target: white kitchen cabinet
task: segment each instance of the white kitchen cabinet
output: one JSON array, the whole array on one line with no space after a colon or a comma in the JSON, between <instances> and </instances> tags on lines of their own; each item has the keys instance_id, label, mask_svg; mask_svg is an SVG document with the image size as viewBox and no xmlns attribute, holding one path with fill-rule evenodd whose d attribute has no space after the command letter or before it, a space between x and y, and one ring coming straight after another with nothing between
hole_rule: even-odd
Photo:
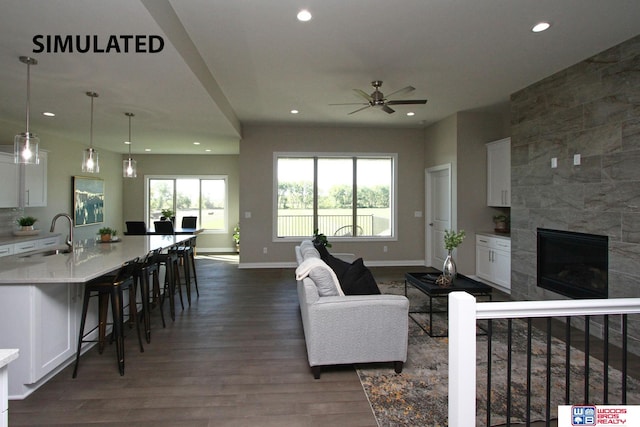
<instances>
[{"instance_id":1,"label":"white kitchen cabinet","mask_svg":"<svg viewBox=\"0 0 640 427\"><path fill-rule=\"evenodd\" d=\"M48 157L47 152L40 150L39 153L39 164L35 165L24 165L24 203L25 207L42 207L47 206L47 167Z\"/></svg>"},{"instance_id":2,"label":"white kitchen cabinet","mask_svg":"<svg viewBox=\"0 0 640 427\"><path fill-rule=\"evenodd\" d=\"M20 242L14 244L14 254L19 254L27 252L34 251L38 249L38 240L29 240L27 241Z\"/></svg>"},{"instance_id":3,"label":"white kitchen cabinet","mask_svg":"<svg viewBox=\"0 0 640 427\"><path fill-rule=\"evenodd\" d=\"M510 283L511 269L511 243L509 238L497 237L477 234L476 237L476 276L492 283L502 290L509 293L511 287Z\"/></svg>"},{"instance_id":4,"label":"white kitchen cabinet","mask_svg":"<svg viewBox=\"0 0 640 427\"><path fill-rule=\"evenodd\" d=\"M18 165L14 163L14 158L13 154L9 153L0 152L0 182L2 186L2 191L0 191L0 208L18 207L19 175L19 170Z\"/></svg>"},{"instance_id":5,"label":"white kitchen cabinet","mask_svg":"<svg viewBox=\"0 0 640 427\"><path fill-rule=\"evenodd\" d=\"M14 163L14 156L12 153L0 152L0 182L2 186L2 190L0 193L0 208L16 207L20 206L20 194L24 199L24 207L43 207L47 205L47 165L48 159L47 152L40 150L39 153L40 163L36 165L19 165Z\"/></svg>"},{"instance_id":6,"label":"white kitchen cabinet","mask_svg":"<svg viewBox=\"0 0 640 427\"><path fill-rule=\"evenodd\" d=\"M511 207L511 175L510 171L511 165L510 138L506 138L501 140L486 144L487 154L487 205L495 207Z\"/></svg>"}]
</instances>

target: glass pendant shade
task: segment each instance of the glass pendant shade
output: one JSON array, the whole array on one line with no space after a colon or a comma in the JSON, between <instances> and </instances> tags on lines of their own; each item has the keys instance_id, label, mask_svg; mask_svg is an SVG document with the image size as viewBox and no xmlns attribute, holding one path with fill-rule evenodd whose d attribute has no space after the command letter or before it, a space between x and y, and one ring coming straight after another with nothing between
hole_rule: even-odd
<instances>
[{"instance_id":1,"label":"glass pendant shade","mask_svg":"<svg viewBox=\"0 0 640 427\"><path fill-rule=\"evenodd\" d=\"M39 164L39 155L38 151L39 147L39 138L34 134L29 132L30 104L30 66L38 64L36 59L20 55L19 60L27 65L27 92L26 115L26 132L17 134L14 139L14 163L29 164Z\"/></svg>"},{"instance_id":2,"label":"glass pendant shade","mask_svg":"<svg viewBox=\"0 0 640 427\"><path fill-rule=\"evenodd\" d=\"M39 155L38 151L39 145L39 139L34 133L21 133L16 135L14 141L14 163L33 164L39 164Z\"/></svg>"},{"instance_id":3,"label":"glass pendant shade","mask_svg":"<svg viewBox=\"0 0 640 427\"><path fill-rule=\"evenodd\" d=\"M95 149L91 148L86 148L83 152L83 156L82 171L88 173L99 173L99 157L98 153Z\"/></svg>"},{"instance_id":4,"label":"glass pendant shade","mask_svg":"<svg viewBox=\"0 0 640 427\"><path fill-rule=\"evenodd\" d=\"M94 98L98 97L98 94L94 92L86 92L86 95L91 98L91 107L90 142L90 146L83 151L82 172L91 173L99 173L99 158L98 153L93 147L93 110Z\"/></svg>"},{"instance_id":5,"label":"glass pendant shade","mask_svg":"<svg viewBox=\"0 0 640 427\"><path fill-rule=\"evenodd\" d=\"M128 178L136 178L137 176L137 172L136 161L130 157L127 159L123 160L123 177Z\"/></svg>"},{"instance_id":6,"label":"glass pendant shade","mask_svg":"<svg viewBox=\"0 0 640 427\"><path fill-rule=\"evenodd\" d=\"M131 147L132 143L131 134L131 120L134 115L133 113L126 112L125 115L128 116L129 124L129 138L127 143L129 147L129 154L128 159L123 160L123 178L137 178L137 169L136 162L131 156Z\"/></svg>"}]
</instances>

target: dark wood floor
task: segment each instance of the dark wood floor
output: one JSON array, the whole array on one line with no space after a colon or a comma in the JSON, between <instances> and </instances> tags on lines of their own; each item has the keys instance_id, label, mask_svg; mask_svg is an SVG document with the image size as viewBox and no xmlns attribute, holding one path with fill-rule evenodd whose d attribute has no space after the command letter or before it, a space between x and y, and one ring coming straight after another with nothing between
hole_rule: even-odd
<instances>
[{"instance_id":1,"label":"dark wood floor","mask_svg":"<svg viewBox=\"0 0 640 427\"><path fill-rule=\"evenodd\" d=\"M314 380L308 365L297 299L293 269L239 270L236 265L201 257L197 262L200 296L162 330L158 311L153 312L152 340L143 353L138 352L134 333L130 332L126 342L126 373L121 377L118 373L113 346L107 348L101 356L94 348L82 356L77 379L71 379L71 365L24 400L9 401L9 421L11 426L77 425L196 426L376 426L376 421L355 371L351 366L324 371L320 380Z\"/></svg>"}]
</instances>

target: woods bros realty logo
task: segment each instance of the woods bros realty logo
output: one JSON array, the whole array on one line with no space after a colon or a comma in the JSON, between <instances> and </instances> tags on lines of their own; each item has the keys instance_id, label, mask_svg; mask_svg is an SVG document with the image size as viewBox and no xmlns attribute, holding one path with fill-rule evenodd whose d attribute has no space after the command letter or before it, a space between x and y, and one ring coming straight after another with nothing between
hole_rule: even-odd
<instances>
[{"instance_id":1,"label":"woods bros realty logo","mask_svg":"<svg viewBox=\"0 0 640 427\"><path fill-rule=\"evenodd\" d=\"M165 43L163 37L156 35L111 35L107 36L89 35L43 35L39 34L34 36L32 40L34 44L33 53L158 53L162 51Z\"/></svg>"},{"instance_id":2,"label":"woods bros realty logo","mask_svg":"<svg viewBox=\"0 0 640 427\"><path fill-rule=\"evenodd\" d=\"M558 427L589 426L610 426L615 425L636 427L640 426L640 406L634 405L624 405L620 406L610 405L577 405L569 406L562 405L558 407Z\"/></svg>"}]
</instances>

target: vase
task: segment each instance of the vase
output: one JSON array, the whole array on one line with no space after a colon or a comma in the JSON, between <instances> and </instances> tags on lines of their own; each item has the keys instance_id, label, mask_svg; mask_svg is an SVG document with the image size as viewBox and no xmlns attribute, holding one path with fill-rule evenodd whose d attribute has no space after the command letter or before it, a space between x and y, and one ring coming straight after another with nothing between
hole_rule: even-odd
<instances>
[{"instance_id":1,"label":"vase","mask_svg":"<svg viewBox=\"0 0 640 427\"><path fill-rule=\"evenodd\" d=\"M457 268L454 260L452 256L452 252L450 249L446 258L444 262L442 271L443 275L444 276L451 279L452 281L457 275Z\"/></svg>"}]
</instances>

